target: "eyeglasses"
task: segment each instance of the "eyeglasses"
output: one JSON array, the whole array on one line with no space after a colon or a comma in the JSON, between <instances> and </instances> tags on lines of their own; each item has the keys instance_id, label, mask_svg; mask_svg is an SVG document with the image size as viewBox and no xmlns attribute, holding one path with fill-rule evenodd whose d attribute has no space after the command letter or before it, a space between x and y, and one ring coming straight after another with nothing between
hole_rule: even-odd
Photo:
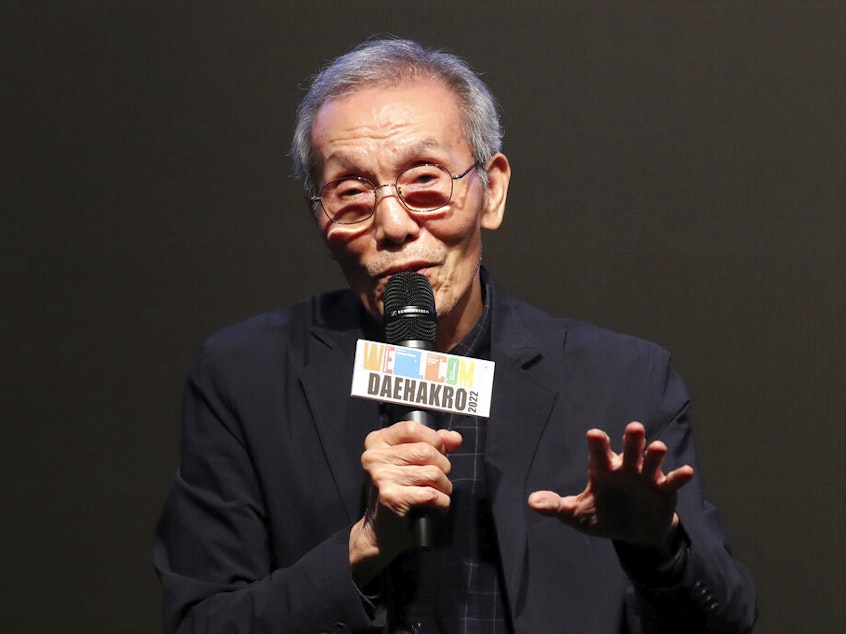
<instances>
[{"instance_id":1,"label":"eyeglasses","mask_svg":"<svg viewBox=\"0 0 846 634\"><path fill-rule=\"evenodd\" d=\"M401 203L411 212L424 214L434 212L448 205L452 197L454 182L462 178L480 164L476 162L458 175L452 175L445 166L430 163L415 165L405 170L398 175L395 182L377 185L362 176L349 176L330 181L320 186L319 195L309 198L313 203L319 202L324 212L331 221L338 224L353 224L363 222L374 215L377 201L377 190L394 187Z\"/></svg>"}]
</instances>

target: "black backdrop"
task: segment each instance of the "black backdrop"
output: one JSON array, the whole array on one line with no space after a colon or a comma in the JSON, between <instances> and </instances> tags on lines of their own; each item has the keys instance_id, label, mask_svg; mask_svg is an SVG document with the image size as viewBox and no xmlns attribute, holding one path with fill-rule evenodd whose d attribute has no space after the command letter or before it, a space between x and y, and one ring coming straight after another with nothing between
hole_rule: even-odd
<instances>
[{"instance_id":1,"label":"black backdrop","mask_svg":"<svg viewBox=\"0 0 846 634\"><path fill-rule=\"evenodd\" d=\"M658 341L671 350L692 391L705 488L721 509L739 557L752 569L760 590L760 633L839 632L844 620L844 478L846 458L846 227L846 9L842 2L778 1L506 2L140 2L5 2L0 5L0 89L2 93L0 200L3 518L1 631L8 632L154 632L159 630L158 588L148 555L153 525L176 465L179 401L186 367L202 337L230 322L343 283L304 210L286 155L295 106L308 77L328 59L374 33L395 33L445 47L468 57L499 95L514 174L504 228L486 238L487 265L512 292L559 314L573 315Z\"/></svg>"}]
</instances>

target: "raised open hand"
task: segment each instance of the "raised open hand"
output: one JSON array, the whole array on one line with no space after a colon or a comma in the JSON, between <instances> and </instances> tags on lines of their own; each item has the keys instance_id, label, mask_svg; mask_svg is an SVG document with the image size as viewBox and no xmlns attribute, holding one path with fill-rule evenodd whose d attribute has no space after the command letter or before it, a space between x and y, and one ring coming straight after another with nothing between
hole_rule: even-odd
<instances>
[{"instance_id":1,"label":"raised open hand","mask_svg":"<svg viewBox=\"0 0 846 634\"><path fill-rule=\"evenodd\" d=\"M536 491L529 496L528 503L531 508L546 515L555 516L563 522L587 534L605 537L637 546L664 549L670 541L678 522L675 508L679 489L693 478L693 468L687 465L678 468L665 475L662 470L667 448L661 441L654 441L646 448L645 429L641 423L632 422L627 425L623 439L623 451L618 454L612 451L609 436L603 430L593 429L587 432L589 453L588 484L581 494L563 497L553 491Z\"/></svg>"}]
</instances>

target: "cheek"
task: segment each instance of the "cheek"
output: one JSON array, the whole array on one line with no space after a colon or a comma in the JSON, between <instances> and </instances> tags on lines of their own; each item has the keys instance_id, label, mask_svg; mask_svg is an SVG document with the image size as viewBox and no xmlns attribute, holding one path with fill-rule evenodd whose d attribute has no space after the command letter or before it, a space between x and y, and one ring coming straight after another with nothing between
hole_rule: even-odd
<instances>
[{"instance_id":1,"label":"cheek","mask_svg":"<svg viewBox=\"0 0 846 634\"><path fill-rule=\"evenodd\" d=\"M480 241L480 225L477 217L465 212L458 212L453 216L437 220L429 224L427 228L434 238L444 244L453 247L472 246Z\"/></svg>"},{"instance_id":2,"label":"cheek","mask_svg":"<svg viewBox=\"0 0 846 634\"><path fill-rule=\"evenodd\" d=\"M323 236L324 242L332 255L337 260L343 262L349 262L357 260L363 251L362 248L362 240L356 238L355 234L345 229L337 229L336 225L332 225L327 228L323 227Z\"/></svg>"}]
</instances>

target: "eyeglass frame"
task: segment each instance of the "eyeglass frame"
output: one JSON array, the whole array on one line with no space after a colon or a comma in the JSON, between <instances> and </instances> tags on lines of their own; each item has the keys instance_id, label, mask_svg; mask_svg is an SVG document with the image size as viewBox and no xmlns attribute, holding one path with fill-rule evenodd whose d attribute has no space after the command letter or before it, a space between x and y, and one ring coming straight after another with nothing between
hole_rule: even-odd
<instances>
[{"instance_id":1,"label":"eyeglass frame","mask_svg":"<svg viewBox=\"0 0 846 634\"><path fill-rule=\"evenodd\" d=\"M483 167L483 162L475 161L468 168L459 174L453 175L447 167L438 163L425 162L411 165L399 173L393 183L376 184L365 176L348 176L330 180L321 184L318 189L318 193L323 191L325 187L334 183L349 179L356 180L367 184L372 188L374 195L374 201L369 215L361 219L350 222L339 222L330 215L323 204L322 195L308 197L311 203L319 203L321 209L331 223L342 225L355 225L366 221L374 217L378 200L377 192L387 187L393 187L397 193L397 198L406 210L412 213L424 215L438 211L449 205L452 200L455 182L465 177L475 168ZM422 210L411 208L403 198L398 181L403 174L412 169L427 166L435 167L444 171L451 178L451 187L449 197L444 204L432 209Z\"/></svg>"}]
</instances>

